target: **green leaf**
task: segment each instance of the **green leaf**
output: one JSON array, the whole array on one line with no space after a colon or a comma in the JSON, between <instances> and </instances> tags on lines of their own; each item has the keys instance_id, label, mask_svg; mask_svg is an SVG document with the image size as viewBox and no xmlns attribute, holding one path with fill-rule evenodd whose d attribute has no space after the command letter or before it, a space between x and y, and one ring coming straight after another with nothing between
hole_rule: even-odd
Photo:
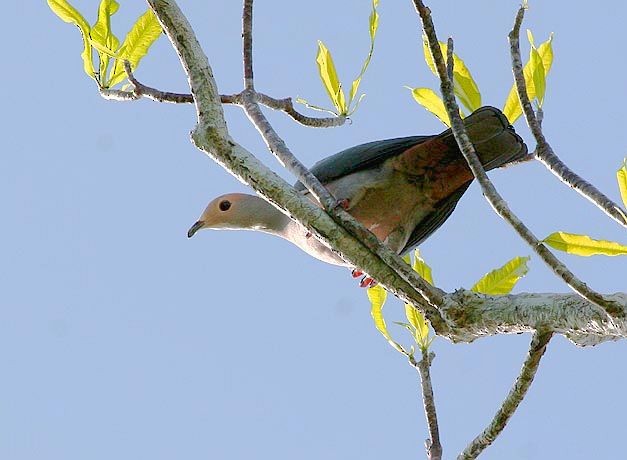
<instances>
[{"instance_id":1,"label":"green leaf","mask_svg":"<svg viewBox=\"0 0 627 460\"><path fill-rule=\"evenodd\" d=\"M118 11L120 5L114 0L102 0L99 7L97 20L91 30L92 45L98 45L114 52L119 48L119 40L111 31L110 17ZM100 78L105 79L110 60L110 55L106 52L98 51L100 62L99 70Z\"/></svg>"},{"instance_id":2,"label":"green leaf","mask_svg":"<svg viewBox=\"0 0 627 460\"><path fill-rule=\"evenodd\" d=\"M396 343L389 334L382 311L387 297L387 292L380 285L367 289L367 294L371 304L371 314L377 329L396 350L406 355L407 353L400 344Z\"/></svg>"},{"instance_id":3,"label":"green leaf","mask_svg":"<svg viewBox=\"0 0 627 460\"><path fill-rule=\"evenodd\" d=\"M468 110L472 112L481 107L481 95L476 83L464 61L455 53L453 53L453 76L454 92L461 102ZM427 64L434 75L438 75L433 58L425 36L423 39L423 51ZM439 42L443 56L446 57L448 48L447 43Z\"/></svg>"},{"instance_id":4,"label":"green leaf","mask_svg":"<svg viewBox=\"0 0 627 460\"><path fill-rule=\"evenodd\" d=\"M415 332L413 334L416 342L422 350L426 350L429 346L431 342L429 336L429 326L422 314L410 304L405 304L405 310L406 318L413 327Z\"/></svg>"},{"instance_id":5,"label":"green leaf","mask_svg":"<svg viewBox=\"0 0 627 460\"><path fill-rule=\"evenodd\" d=\"M548 39L540 45L537 49L539 54L542 59L545 72L545 75L548 75L550 70L552 66L554 56L552 47L553 33L551 33Z\"/></svg>"},{"instance_id":6,"label":"green leaf","mask_svg":"<svg viewBox=\"0 0 627 460\"><path fill-rule=\"evenodd\" d=\"M414 258L413 268L419 275L422 278L430 284L433 285L432 270L430 266L424 261L420 255L419 249L415 249Z\"/></svg>"},{"instance_id":7,"label":"green leaf","mask_svg":"<svg viewBox=\"0 0 627 460\"><path fill-rule=\"evenodd\" d=\"M81 56L83 60L84 68L85 73L91 78L95 78L95 72L92 59L92 51L90 41L90 25L85 19L70 3L65 0L47 0L48 5L57 16L66 22L75 24L80 30L83 38L84 48Z\"/></svg>"},{"instance_id":8,"label":"green leaf","mask_svg":"<svg viewBox=\"0 0 627 460\"><path fill-rule=\"evenodd\" d=\"M123 65L123 60L128 60L133 70L136 69L140 61L147 53L151 46L161 34L162 30L161 26L151 9L148 9L134 24L128 33L119 49L115 63L108 84L111 87L124 80L126 76Z\"/></svg>"},{"instance_id":9,"label":"green leaf","mask_svg":"<svg viewBox=\"0 0 627 460\"><path fill-rule=\"evenodd\" d=\"M537 50L532 47L530 51L530 66L533 84L536 92L536 98L540 107L542 106L544 99L546 87L546 77L543 62Z\"/></svg>"},{"instance_id":10,"label":"green leaf","mask_svg":"<svg viewBox=\"0 0 627 460\"><path fill-rule=\"evenodd\" d=\"M553 34L536 49L533 42L533 35L528 30L528 37L532 46L530 54L530 59L524 67L523 72L527 89L528 96L531 102L538 96L534 80L540 77L539 70L535 70L539 67L537 60L533 60L533 64L531 59L535 49L541 60L544 73L542 80L545 87L546 78L552 66L553 58L553 51L552 46ZM515 84L511 88L504 105L503 112L506 116L512 125L522 114L522 110ZM545 88L542 88L540 106L544 98ZM534 78L534 70L538 73Z\"/></svg>"},{"instance_id":11,"label":"green leaf","mask_svg":"<svg viewBox=\"0 0 627 460\"><path fill-rule=\"evenodd\" d=\"M444 103L438 94L429 88L409 88L412 92L413 98L421 105L437 117L447 126L450 127L450 120L445 108Z\"/></svg>"},{"instance_id":12,"label":"green leaf","mask_svg":"<svg viewBox=\"0 0 627 460\"><path fill-rule=\"evenodd\" d=\"M376 9L378 5L378 0L373 0L371 13L369 17L369 26L370 46L369 51L360 71L360 72L356 78L352 83L347 106L350 107L357 94L361 80L367 69L370 63L374 50L375 39L379 21L379 15ZM364 97L361 95L355 107L349 112L352 113L357 109L358 102Z\"/></svg>"},{"instance_id":13,"label":"green leaf","mask_svg":"<svg viewBox=\"0 0 627 460\"><path fill-rule=\"evenodd\" d=\"M625 159L623 164L621 168L617 172L617 179L620 192L624 205L627 209L627 159Z\"/></svg>"},{"instance_id":14,"label":"green leaf","mask_svg":"<svg viewBox=\"0 0 627 460\"><path fill-rule=\"evenodd\" d=\"M345 98L336 70L331 53L322 41L318 41L318 51L316 60L320 77L326 90L328 95L339 114L346 114L347 110Z\"/></svg>"},{"instance_id":15,"label":"green leaf","mask_svg":"<svg viewBox=\"0 0 627 460\"><path fill-rule=\"evenodd\" d=\"M518 280L527 274L528 270L527 263L531 257L515 257L500 268L493 270L480 279L471 289L472 291L489 295L505 295L510 293Z\"/></svg>"},{"instance_id":16,"label":"green leaf","mask_svg":"<svg viewBox=\"0 0 627 460\"><path fill-rule=\"evenodd\" d=\"M548 236L542 241L555 249L572 254L581 256L604 255L608 256L627 255L627 246L615 242L603 240L595 240L586 235L573 234L562 232L555 232Z\"/></svg>"}]
</instances>

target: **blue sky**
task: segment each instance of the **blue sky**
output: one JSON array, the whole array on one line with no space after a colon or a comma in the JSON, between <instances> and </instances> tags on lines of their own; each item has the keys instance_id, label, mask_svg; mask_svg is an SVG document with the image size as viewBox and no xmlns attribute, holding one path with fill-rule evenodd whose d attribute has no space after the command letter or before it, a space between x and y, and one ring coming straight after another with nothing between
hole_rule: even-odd
<instances>
[{"instance_id":1,"label":"blue sky","mask_svg":"<svg viewBox=\"0 0 627 460\"><path fill-rule=\"evenodd\" d=\"M367 299L346 270L321 264L278 238L243 232L203 232L190 241L185 234L210 199L225 192L248 190L192 146L188 138L195 121L193 108L149 102L116 103L103 100L81 69L79 31L55 18L44 2L8 2L2 32L5 44L0 182L2 208L0 282L0 458L15 460L262 458L337 459L420 458L427 435L416 374L373 328ZM614 174L627 152L624 134L625 66L617 51L623 48L625 4L591 10L532 0L526 23L539 42L555 31L555 57L545 108L545 131L555 150L570 166L618 200ZM553 340L530 393L502 436L484 455L485 459L618 458L622 449L626 344L617 342L580 350L559 336ZM379 34L373 62L361 85L367 95L350 125L326 131L299 127L281 114L268 113L276 128L306 165L346 147L375 139L439 132L443 125L414 102L403 85L437 87L422 58L419 23L410 1L381 1ZM311 2L257 2L255 14L256 87L276 97L301 96L315 104L328 104L315 70L316 40L322 39L332 51L341 77L346 81L356 76L367 49L368 0ZM526 353L529 335L488 338L463 346L436 339L433 376L446 458L454 457L485 425L508 390ZM468 287L489 270L518 255L530 255L530 251L492 211L473 184L449 221L420 248L442 289ZM518 1L430 2L441 39L450 34L482 90L484 103L501 107L511 84L507 40ZM626 242L624 230L555 179L538 163L492 172L493 181L514 209L541 238L558 229ZM209 56L221 93L233 93L241 89L240 2L181 2ZM186 79L167 40L161 37L136 74L143 82L164 89L186 92ZM625 291L625 258L577 258L560 255L576 273L600 292ZM279 167L239 108L225 108L231 135L278 171ZM533 256L530 271L515 292L564 292L568 290ZM146 6L141 2L125 2L113 22L120 37ZM93 21L98 1L73 2ZM389 302L385 312L391 321L402 315L401 303ZM516 129L534 146L522 121ZM401 329L391 329L399 340L406 339Z\"/></svg>"}]
</instances>

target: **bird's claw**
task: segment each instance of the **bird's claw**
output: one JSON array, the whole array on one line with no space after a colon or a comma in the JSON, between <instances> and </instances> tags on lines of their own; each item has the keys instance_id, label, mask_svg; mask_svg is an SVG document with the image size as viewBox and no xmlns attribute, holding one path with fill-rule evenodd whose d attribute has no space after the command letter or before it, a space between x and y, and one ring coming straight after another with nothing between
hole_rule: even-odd
<instances>
[{"instance_id":1,"label":"bird's claw","mask_svg":"<svg viewBox=\"0 0 627 460\"><path fill-rule=\"evenodd\" d=\"M377 281L372 278L368 276L364 276L361 281L359 285L362 288L370 288L374 287L378 284Z\"/></svg>"},{"instance_id":2,"label":"bird's claw","mask_svg":"<svg viewBox=\"0 0 627 460\"><path fill-rule=\"evenodd\" d=\"M342 199L338 199L336 203L337 206L340 207L345 210L348 210L350 206L350 200L346 198Z\"/></svg>"},{"instance_id":3,"label":"bird's claw","mask_svg":"<svg viewBox=\"0 0 627 460\"><path fill-rule=\"evenodd\" d=\"M353 278L357 278L362 277L360 281L359 286L363 288L370 288L376 286L378 283L371 277L364 273L361 269L356 268L352 270L351 274Z\"/></svg>"}]
</instances>

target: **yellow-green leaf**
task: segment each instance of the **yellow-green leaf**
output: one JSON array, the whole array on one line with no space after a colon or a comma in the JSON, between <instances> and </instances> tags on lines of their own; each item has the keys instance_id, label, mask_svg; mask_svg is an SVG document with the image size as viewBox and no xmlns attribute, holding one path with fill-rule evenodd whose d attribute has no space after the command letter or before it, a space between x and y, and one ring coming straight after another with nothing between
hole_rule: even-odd
<instances>
[{"instance_id":1,"label":"yellow-green leaf","mask_svg":"<svg viewBox=\"0 0 627 460\"><path fill-rule=\"evenodd\" d=\"M377 329L396 350L402 353L406 353L402 346L394 341L388 332L384 317L383 316L383 309L387 296L385 289L380 286L375 286L367 290L367 294L371 304L371 314Z\"/></svg>"},{"instance_id":2,"label":"yellow-green leaf","mask_svg":"<svg viewBox=\"0 0 627 460\"><path fill-rule=\"evenodd\" d=\"M391 340L385 321L382 314L382 310L387 297L387 293L385 289L378 285L377 286L367 289L367 295L371 304L371 313L376 327L386 339Z\"/></svg>"},{"instance_id":3,"label":"yellow-green leaf","mask_svg":"<svg viewBox=\"0 0 627 460\"><path fill-rule=\"evenodd\" d=\"M620 192L624 205L627 209L627 159L625 159L623 164L621 168L617 172L617 179Z\"/></svg>"},{"instance_id":4,"label":"yellow-green leaf","mask_svg":"<svg viewBox=\"0 0 627 460\"><path fill-rule=\"evenodd\" d=\"M70 3L65 0L47 0L48 5L57 16L66 22L75 24L80 30L83 38L84 48L81 56L83 60L84 68L85 73L93 79L95 76L95 72L92 60L92 53L90 41L90 25L85 19Z\"/></svg>"},{"instance_id":5,"label":"yellow-green leaf","mask_svg":"<svg viewBox=\"0 0 627 460\"><path fill-rule=\"evenodd\" d=\"M339 114L347 114L345 98L337 73L331 53L322 41L318 41L318 51L316 59L319 75L328 94L332 102Z\"/></svg>"},{"instance_id":6,"label":"yellow-green leaf","mask_svg":"<svg viewBox=\"0 0 627 460\"><path fill-rule=\"evenodd\" d=\"M445 108L444 103L438 94L429 88L410 88L412 92L412 95L417 102L441 120L445 125L450 127L450 120Z\"/></svg>"},{"instance_id":7,"label":"yellow-green leaf","mask_svg":"<svg viewBox=\"0 0 627 460\"><path fill-rule=\"evenodd\" d=\"M544 100L546 85L546 79L544 67L542 59L536 49L532 47L530 51L530 66L533 84L536 94L536 98L540 107L542 106Z\"/></svg>"},{"instance_id":8,"label":"yellow-green leaf","mask_svg":"<svg viewBox=\"0 0 627 460\"><path fill-rule=\"evenodd\" d=\"M504 105L503 112L512 125L522 114L522 110L515 84L511 88ZM552 66L553 58L553 51L552 46L553 34L551 34L548 39L539 46L536 51L541 59L544 73L543 81L545 86L546 79ZM534 75L531 58L524 67L523 72L527 89L527 95L532 102L537 96L536 88L534 82ZM531 43L533 41L533 37L529 30L528 35ZM532 54L535 48L532 43ZM542 100L544 97L544 88L542 94ZM535 65L538 69L537 61Z\"/></svg>"},{"instance_id":9,"label":"yellow-green leaf","mask_svg":"<svg viewBox=\"0 0 627 460\"><path fill-rule=\"evenodd\" d=\"M110 17L118 11L120 5L114 0L101 0L99 7L97 20L91 30L91 37L93 41L102 45L107 48L115 51L118 47L110 45L112 41L111 37L112 35L110 21Z\"/></svg>"},{"instance_id":10,"label":"yellow-green leaf","mask_svg":"<svg viewBox=\"0 0 627 460\"><path fill-rule=\"evenodd\" d=\"M415 249L414 258L413 268L419 275L422 278L430 284L433 285L432 270L431 268L424 260L420 255L419 249Z\"/></svg>"},{"instance_id":11,"label":"yellow-green leaf","mask_svg":"<svg viewBox=\"0 0 627 460\"><path fill-rule=\"evenodd\" d=\"M352 83L347 104L347 110L351 107L352 103L356 97L361 80L367 69L370 63L374 50L375 39L379 21L379 15L376 9L378 5L378 0L372 0L372 10L369 19L369 24L370 46L369 51L366 57L359 74ZM363 97L365 95L361 95L355 107L350 111L349 115L355 111L359 102Z\"/></svg>"},{"instance_id":12,"label":"yellow-green leaf","mask_svg":"<svg viewBox=\"0 0 627 460\"><path fill-rule=\"evenodd\" d=\"M424 351L430 345L429 336L429 327L423 315L415 308L409 304L405 304L405 313L408 321L415 330L415 341Z\"/></svg>"},{"instance_id":13,"label":"yellow-green leaf","mask_svg":"<svg viewBox=\"0 0 627 460\"><path fill-rule=\"evenodd\" d=\"M510 293L518 280L527 274L528 270L527 263L530 257L515 257L500 268L493 270L482 277L471 289L472 291L489 295L505 295Z\"/></svg>"},{"instance_id":14,"label":"yellow-green leaf","mask_svg":"<svg viewBox=\"0 0 627 460\"><path fill-rule=\"evenodd\" d=\"M619 243L605 240L595 240L586 235L574 234L563 232L554 232L542 241L555 249L576 255L582 256L603 255L610 256L627 255L627 246L623 245Z\"/></svg>"},{"instance_id":15,"label":"yellow-green leaf","mask_svg":"<svg viewBox=\"0 0 627 460\"><path fill-rule=\"evenodd\" d=\"M162 30L161 26L151 9L149 9L141 16L140 16L128 33L119 49L117 58L108 83L109 86L113 86L124 80L126 76L123 65L123 60L128 60L132 69L136 68L141 60L147 53L151 46L161 34Z\"/></svg>"},{"instance_id":16,"label":"yellow-green leaf","mask_svg":"<svg viewBox=\"0 0 627 460\"><path fill-rule=\"evenodd\" d=\"M545 75L548 75L553 63L553 49L552 47L553 33L551 33L548 39L539 46L537 50L539 54L542 59L545 72Z\"/></svg>"},{"instance_id":17,"label":"yellow-green leaf","mask_svg":"<svg viewBox=\"0 0 627 460\"><path fill-rule=\"evenodd\" d=\"M468 110L472 112L481 107L481 95L476 83L464 61L455 53L453 53L453 65L454 69L453 76L454 92L461 102ZM437 72L433 58L425 36L423 38L423 51L427 64L433 73L437 76ZM448 43L439 42L443 56L447 56Z\"/></svg>"},{"instance_id":18,"label":"yellow-green leaf","mask_svg":"<svg viewBox=\"0 0 627 460\"><path fill-rule=\"evenodd\" d=\"M114 0L101 0L99 7L97 20L91 30L91 34L92 44L96 44L106 48L114 53L119 46L119 40L111 31L110 17L118 11L120 5ZM108 52L99 51L100 64L99 69L100 78L103 79L106 77L106 73L110 60L110 56Z\"/></svg>"}]
</instances>

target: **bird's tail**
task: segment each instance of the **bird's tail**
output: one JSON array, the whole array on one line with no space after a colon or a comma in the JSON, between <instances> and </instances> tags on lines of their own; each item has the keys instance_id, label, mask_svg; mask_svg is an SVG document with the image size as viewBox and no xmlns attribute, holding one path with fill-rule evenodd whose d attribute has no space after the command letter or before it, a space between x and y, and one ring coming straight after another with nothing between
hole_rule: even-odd
<instances>
[{"instance_id":1,"label":"bird's tail","mask_svg":"<svg viewBox=\"0 0 627 460\"><path fill-rule=\"evenodd\" d=\"M499 109L485 105L474 112L464 119L464 124L481 162L487 171L523 160L528 154L527 147L523 140L514 130L505 116ZM455 142L450 129L437 136L443 140Z\"/></svg>"}]
</instances>

